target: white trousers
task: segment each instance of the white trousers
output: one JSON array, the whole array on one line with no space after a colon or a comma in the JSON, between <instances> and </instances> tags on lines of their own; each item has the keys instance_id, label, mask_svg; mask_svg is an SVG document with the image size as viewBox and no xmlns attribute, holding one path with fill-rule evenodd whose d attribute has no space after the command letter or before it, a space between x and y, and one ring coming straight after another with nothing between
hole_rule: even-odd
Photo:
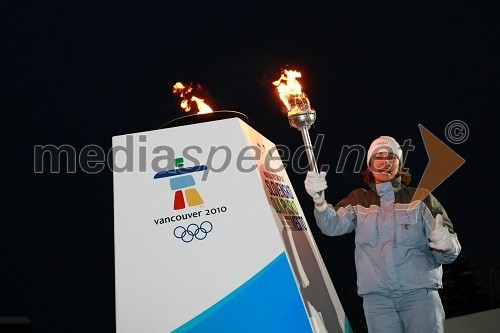
<instances>
[{"instance_id":1,"label":"white trousers","mask_svg":"<svg viewBox=\"0 0 500 333\"><path fill-rule=\"evenodd\" d=\"M433 289L418 289L409 291L396 296L384 296L376 294L363 295L363 305L369 333L444 333L444 325L445 313L437 290Z\"/></svg>"}]
</instances>

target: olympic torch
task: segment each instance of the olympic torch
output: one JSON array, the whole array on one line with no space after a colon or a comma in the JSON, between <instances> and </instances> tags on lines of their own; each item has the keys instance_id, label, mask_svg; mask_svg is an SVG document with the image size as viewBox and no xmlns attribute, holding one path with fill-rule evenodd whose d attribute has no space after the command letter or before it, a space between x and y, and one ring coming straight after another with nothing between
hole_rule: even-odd
<instances>
[{"instance_id":1,"label":"olympic torch","mask_svg":"<svg viewBox=\"0 0 500 333\"><path fill-rule=\"evenodd\" d=\"M301 132L309 164L310 170L318 173L318 169L311 142L309 133L309 129L314 123L316 119L316 112L311 108L309 100L304 92L303 93L300 85L296 79L301 77L301 73L293 70L283 70L280 79L272 83L275 85L280 97L284 104L288 115L289 124Z\"/></svg>"}]
</instances>

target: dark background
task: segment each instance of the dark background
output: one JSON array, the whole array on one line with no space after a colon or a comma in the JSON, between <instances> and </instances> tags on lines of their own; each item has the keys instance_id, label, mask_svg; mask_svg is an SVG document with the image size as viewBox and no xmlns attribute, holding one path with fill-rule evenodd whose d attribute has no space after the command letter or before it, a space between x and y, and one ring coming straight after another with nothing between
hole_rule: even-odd
<instances>
[{"instance_id":1,"label":"dark background","mask_svg":"<svg viewBox=\"0 0 500 333\"><path fill-rule=\"evenodd\" d=\"M319 117L310 132L313 139L321 132L327 136L318 157L319 163L333 165L328 175L327 199L333 204L363 183L350 162L342 174L334 173L342 145L367 144L380 135L391 135L401 143L408 138L416 148L408 154L407 164L417 185L428 161L417 124L422 124L467 161L433 192L451 217L463 248L458 260L447 267L442 295L448 318L499 306L497 275L499 260L495 156L498 151L496 109L498 58L496 51L498 28L494 6L463 1L423 4L412 2L340 2L285 4L234 2L165 2L161 5L141 4L68 4L62 1L50 4L2 4L2 130L3 134L2 221L0 229L2 264L0 270L0 316L25 316L31 320L32 332L114 332L113 192L112 173L107 169L97 174L76 173L34 174L34 145L72 145L78 153L85 145L96 144L109 151L112 136L157 129L167 121L184 115L171 88L176 81L200 83L205 89L205 100L216 110L234 110L247 114L251 126L275 143L295 149L303 143L300 134L288 124L271 82L277 79L283 66L303 72L303 87ZM287 170L354 331L365 332L360 298L356 296L353 234L333 238L321 235L313 220L312 204L303 187L304 175ZM443 132L448 122L459 119L467 124L471 133L467 141L457 146L448 142Z\"/></svg>"}]
</instances>

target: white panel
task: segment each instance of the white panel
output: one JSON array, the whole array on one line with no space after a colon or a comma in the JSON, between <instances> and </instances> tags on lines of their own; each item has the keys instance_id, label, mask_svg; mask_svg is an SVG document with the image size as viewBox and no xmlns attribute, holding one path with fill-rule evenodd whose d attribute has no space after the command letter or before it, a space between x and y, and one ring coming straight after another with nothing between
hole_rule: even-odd
<instances>
[{"instance_id":1,"label":"white panel","mask_svg":"<svg viewBox=\"0 0 500 333\"><path fill-rule=\"evenodd\" d=\"M134 134L129 137L129 144L133 139L134 172L114 172L115 241L117 332L164 332L174 329L209 307L249 279L285 249L278 233L271 210L257 172L240 172L237 167L237 155L247 144L241 128L242 122L235 118ZM153 148L166 145L174 150L176 156L169 156L171 169L174 157L182 157L183 148L192 145L200 147L202 152L191 151L191 155L204 165L210 162L217 169L229 158L222 149L214 155L215 147L226 146L231 151L230 163L224 172L209 171L207 180L202 181L203 172L192 173L196 183L195 187L204 201L204 205L173 211L174 192L170 189L169 178L154 179L156 172L151 169L151 162L160 155L153 153ZM174 237L173 230L178 226L186 227L192 223L200 224L205 220L210 221L214 228L205 239L186 243ZM190 218L184 220L157 224L154 220L190 213L197 213ZM124 135L113 138L113 146L126 146L128 138ZM145 151L146 171L139 172L141 150ZM118 167L125 165L125 153L121 152L116 157ZM197 165L184 157L184 168ZM207 210L218 209L226 209L207 216ZM252 163L248 160L244 166L249 167Z\"/></svg>"}]
</instances>

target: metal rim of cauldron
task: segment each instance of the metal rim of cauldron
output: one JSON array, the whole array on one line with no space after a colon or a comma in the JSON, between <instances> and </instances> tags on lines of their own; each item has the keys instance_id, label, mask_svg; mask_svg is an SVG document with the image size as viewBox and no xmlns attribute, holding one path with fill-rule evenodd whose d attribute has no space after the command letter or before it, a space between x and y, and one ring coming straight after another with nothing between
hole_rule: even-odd
<instances>
[{"instance_id":1,"label":"metal rim of cauldron","mask_svg":"<svg viewBox=\"0 0 500 333\"><path fill-rule=\"evenodd\" d=\"M248 124L249 120L245 114L237 111L227 110L222 110L209 113L199 114L192 114L177 118L167 122L160 127L160 129L168 128L172 127L188 125L205 122L224 119L233 118L239 118Z\"/></svg>"}]
</instances>

